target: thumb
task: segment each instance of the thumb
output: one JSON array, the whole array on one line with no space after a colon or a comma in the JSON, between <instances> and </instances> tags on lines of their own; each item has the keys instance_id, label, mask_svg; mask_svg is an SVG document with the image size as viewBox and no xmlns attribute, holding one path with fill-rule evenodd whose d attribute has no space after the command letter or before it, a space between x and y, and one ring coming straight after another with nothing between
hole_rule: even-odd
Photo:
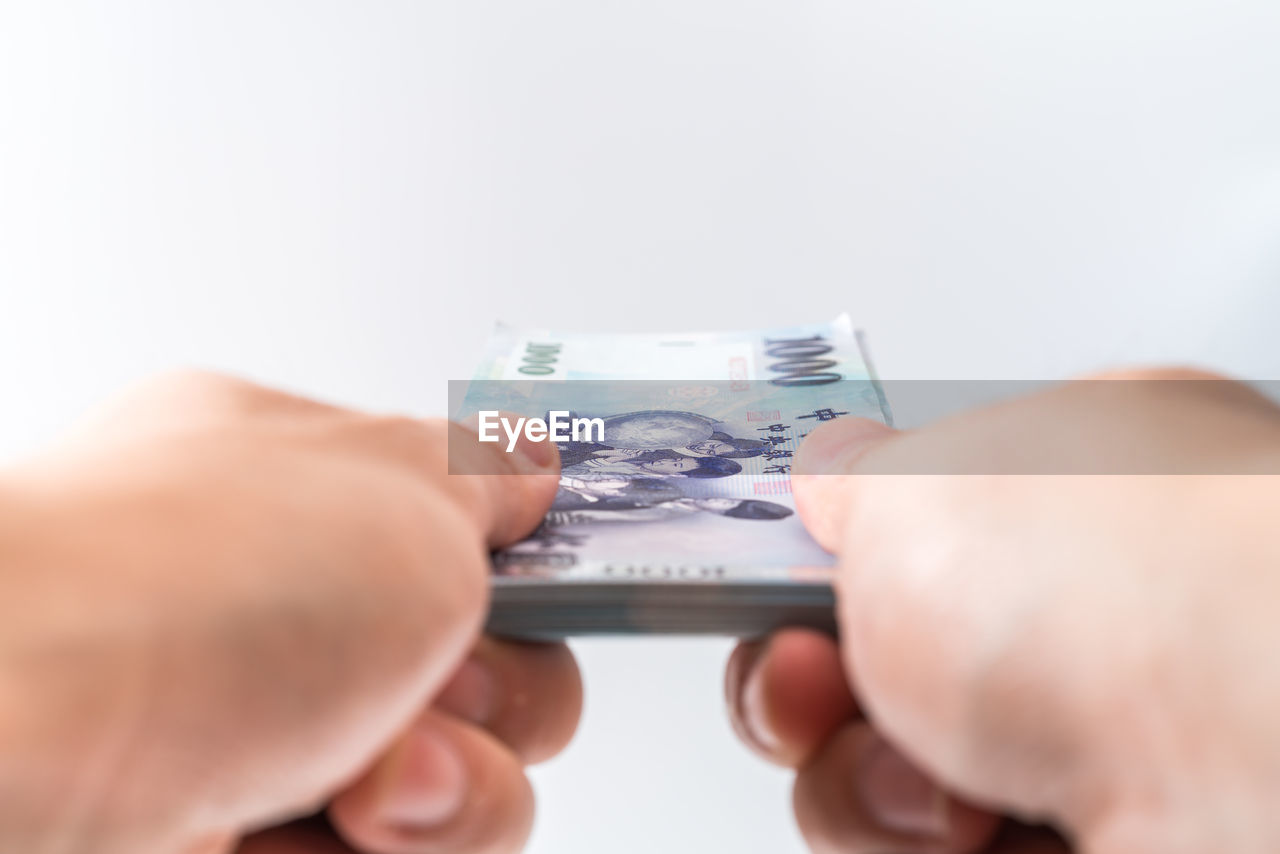
<instances>
[{"instance_id":1,"label":"thumb","mask_svg":"<svg viewBox=\"0 0 1280 854\"><path fill-rule=\"evenodd\" d=\"M860 464L869 453L900 434L877 420L861 418L848 418L829 422L812 431L799 447L792 469L792 486L799 514L812 536L828 551L838 551L841 533L852 508L853 484Z\"/></svg>"},{"instance_id":2,"label":"thumb","mask_svg":"<svg viewBox=\"0 0 1280 854\"><path fill-rule=\"evenodd\" d=\"M504 444L481 440L473 425L452 423L449 427L448 450L448 472L444 478L446 488L453 492L484 535L490 548L498 548L514 543L533 531L548 511L557 491L560 467L558 450L552 441L533 441L522 435L509 451Z\"/></svg>"}]
</instances>

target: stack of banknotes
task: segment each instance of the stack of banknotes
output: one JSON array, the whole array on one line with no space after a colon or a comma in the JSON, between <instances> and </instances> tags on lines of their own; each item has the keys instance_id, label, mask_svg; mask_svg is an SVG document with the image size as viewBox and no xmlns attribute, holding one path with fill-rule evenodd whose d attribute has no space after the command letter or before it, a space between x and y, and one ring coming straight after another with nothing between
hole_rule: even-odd
<instances>
[{"instance_id":1,"label":"stack of banknotes","mask_svg":"<svg viewBox=\"0 0 1280 854\"><path fill-rule=\"evenodd\" d=\"M539 640L594 634L710 634L751 637L788 624L833 630L832 558L810 538L795 511L789 471L798 445L815 426L829 420L859 415L892 424L890 411L859 335L844 315L830 323L751 332L684 334L587 334L497 327L475 379L450 385L452 415L456 420L496 411L582 424L584 430L558 436L563 475L553 507L533 536L493 555L492 603L488 631L504 636Z\"/></svg>"}]
</instances>

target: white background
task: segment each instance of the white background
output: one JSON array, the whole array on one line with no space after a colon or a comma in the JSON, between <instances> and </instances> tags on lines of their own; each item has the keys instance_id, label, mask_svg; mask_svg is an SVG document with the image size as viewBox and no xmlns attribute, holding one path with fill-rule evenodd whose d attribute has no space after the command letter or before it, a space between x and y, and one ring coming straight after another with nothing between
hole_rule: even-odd
<instances>
[{"instance_id":1,"label":"white background","mask_svg":"<svg viewBox=\"0 0 1280 854\"><path fill-rule=\"evenodd\" d=\"M445 408L446 380L468 377L492 321L591 330L725 329L826 319L846 308L868 332L881 372L892 378L1050 378L1118 362L1169 360L1201 363L1259 379L1280 377L1280 5L1273 0L1074 0L1062 3L752 0L361 2L4 2L0 23L0 458L26 451L112 389L142 374L177 365L213 366L355 406L437 415ZM580 643L589 699L581 735L565 756L535 774L541 803L534 852L799 851L782 775L754 762L727 734L718 691L726 642L648 641Z\"/></svg>"}]
</instances>

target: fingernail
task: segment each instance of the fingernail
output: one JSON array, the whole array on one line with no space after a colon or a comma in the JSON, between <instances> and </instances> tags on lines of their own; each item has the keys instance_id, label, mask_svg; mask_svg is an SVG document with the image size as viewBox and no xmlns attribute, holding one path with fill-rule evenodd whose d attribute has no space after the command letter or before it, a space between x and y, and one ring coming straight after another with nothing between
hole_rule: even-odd
<instances>
[{"instance_id":1,"label":"fingernail","mask_svg":"<svg viewBox=\"0 0 1280 854\"><path fill-rule=\"evenodd\" d=\"M558 457L558 452L553 442L549 440L535 441L530 439L527 435L522 433L519 437L512 453L522 458L526 468L532 469L532 473L542 473L551 468Z\"/></svg>"},{"instance_id":2,"label":"fingernail","mask_svg":"<svg viewBox=\"0 0 1280 854\"><path fill-rule=\"evenodd\" d=\"M868 749L856 772L856 788L859 797L874 819L887 829L910 835L932 838L944 838L949 830L948 799L944 792L887 743L879 741Z\"/></svg>"},{"instance_id":3,"label":"fingernail","mask_svg":"<svg viewBox=\"0 0 1280 854\"><path fill-rule=\"evenodd\" d=\"M846 471L865 452L896 433L893 429L875 420L860 418L850 418L833 421L814 429L800 444L793 462L792 473L801 475L839 473Z\"/></svg>"},{"instance_id":4,"label":"fingernail","mask_svg":"<svg viewBox=\"0 0 1280 854\"><path fill-rule=\"evenodd\" d=\"M743 688L742 707L743 723L749 735L759 748L770 754L775 754L781 746L781 741L769 723L764 688L763 661L758 659L751 671Z\"/></svg>"},{"instance_id":5,"label":"fingernail","mask_svg":"<svg viewBox=\"0 0 1280 854\"><path fill-rule=\"evenodd\" d=\"M485 725L491 721L496 710L497 691L495 678L490 668L475 658L468 658L458 669L435 701L436 707L476 724Z\"/></svg>"},{"instance_id":6,"label":"fingernail","mask_svg":"<svg viewBox=\"0 0 1280 854\"><path fill-rule=\"evenodd\" d=\"M453 745L443 733L420 725L407 736L394 759L381 789L377 813L380 820L389 825L417 829L440 826L451 819L461 810L467 795L467 768Z\"/></svg>"}]
</instances>

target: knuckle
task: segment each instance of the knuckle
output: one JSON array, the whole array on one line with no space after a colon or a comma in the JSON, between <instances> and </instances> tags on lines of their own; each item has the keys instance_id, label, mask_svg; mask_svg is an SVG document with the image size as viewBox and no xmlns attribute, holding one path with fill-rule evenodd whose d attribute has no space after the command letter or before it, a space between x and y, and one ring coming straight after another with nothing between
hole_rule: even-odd
<instances>
[{"instance_id":1,"label":"knuckle","mask_svg":"<svg viewBox=\"0 0 1280 854\"><path fill-rule=\"evenodd\" d=\"M190 369L182 369L165 372L137 381L106 401L90 415L89 422L97 432L108 428L129 435L195 431L236 418L253 408L252 400L267 391L244 380L210 371Z\"/></svg>"},{"instance_id":2,"label":"knuckle","mask_svg":"<svg viewBox=\"0 0 1280 854\"><path fill-rule=\"evenodd\" d=\"M144 407L157 407L194 416L236 416L272 410L278 408L297 407L311 402L239 377L202 369L175 369L144 380L123 395L123 403L126 408L140 405Z\"/></svg>"},{"instance_id":3,"label":"knuckle","mask_svg":"<svg viewBox=\"0 0 1280 854\"><path fill-rule=\"evenodd\" d=\"M195 368L182 368L164 372L145 380L137 386L137 391L158 395L180 395L186 397L202 396L223 398L231 396L245 396L254 392L261 392L266 390L243 379L214 371Z\"/></svg>"}]
</instances>

